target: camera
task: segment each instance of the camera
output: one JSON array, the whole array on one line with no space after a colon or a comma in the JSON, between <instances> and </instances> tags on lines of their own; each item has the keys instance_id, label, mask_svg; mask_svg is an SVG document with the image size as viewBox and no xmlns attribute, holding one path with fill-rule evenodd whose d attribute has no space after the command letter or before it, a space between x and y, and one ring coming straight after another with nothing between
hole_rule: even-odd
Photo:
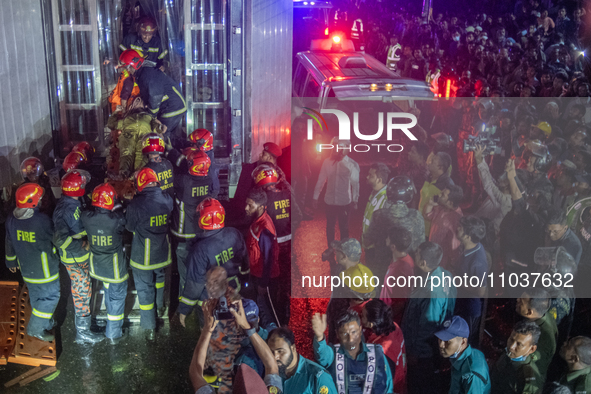
<instances>
[{"instance_id":1,"label":"camera","mask_svg":"<svg viewBox=\"0 0 591 394\"><path fill-rule=\"evenodd\" d=\"M466 153L475 151L479 145L482 146L486 146L483 154L486 155L500 154L502 150L500 143L500 138L496 138L492 137L489 133L482 132L475 136L469 136L468 139L463 141L463 152Z\"/></svg>"},{"instance_id":2,"label":"camera","mask_svg":"<svg viewBox=\"0 0 591 394\"><path fill-rule=\"evenodd\" d=\"M217 321L226 320L231 320L235 318L229 310L234 307L230 303L229 305L226 296L222 296L218 299L218 303L213 313Z\"/></svg>"}]
</instances>

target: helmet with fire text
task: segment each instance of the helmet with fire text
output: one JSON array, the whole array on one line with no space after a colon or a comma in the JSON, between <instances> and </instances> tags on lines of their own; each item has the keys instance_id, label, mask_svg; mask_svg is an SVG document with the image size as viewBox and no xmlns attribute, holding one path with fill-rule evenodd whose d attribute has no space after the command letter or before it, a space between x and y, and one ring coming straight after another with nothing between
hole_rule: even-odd
<instances>
[{"instance_id":1,"label":"helmet with fire text","mask_svg":"<svg viewBox=\"0 0 591 394\"><path fill-rule=\"evenodd\" d=\"M114 206L117 195L115 190L111 184L107 183L103 183L95 188L92 194L92 206L103 208L108 210L112 210Z\"/></svg>"},{"instance_id":2,"label":"helmet with fire text","mask_svg":"<svg viewBox=\"0 0 591 394\"><path fill-rule=\"evenodd\" d=\"M387 186L386 195L389 202L394 203L402 203L407 204L411 202L415 194L415 188L413 183L409 177L400 175L393 178L388 182Z\"/></svg>"},{"instance_id":3,"label":"helmet with fire text","mask_svg":"<svg viewBox=\"0 0 591 394\"><path fill-rule=\"evenodd\" d=\"M161 154L165 152L165 145L164 141L161 136L155 133L149 133L143 138L142 143L142 153L146 154L153 153L157 153Z\"/></svg>"},{"instance_id":4,"label":"helmet with fire text","mask_svg":"<svg viewBox=\"0 0 591 394\"><path fill-rule=\"evenodd\" d=\"M23 180L29 179L30 181L38 179L44 171L43 165L39 159L35 157L29 157L24 159L20 166L20 170Z\"/></svg>"},{"instance_id":5,"label":"helmet with fire text","mask_svg":"<svg viewBox=\"0 0 591 394\"><path fill-rule=\"evenodd\" d=\"M90 175L85 171L75 169L70 171L63 176L61 181L62 193L67 196L74 197L82 197L85 193L85 188L87 184L90 180Z\"/></svg>"},{"instance_id":6,"label":"helmet with fire text","mask_svg":"<svg viewBox=\"0 0 591 394\"><path fill-rule=\"evenodd\" d=\"M85 141L84 141L77 144L72 148L72 152L79 152L83 154L88 160L91 160L95 152L95 151L94 147L87 142Z\"/></svg>"},{"instance_id":7,"label":"helmet with fire text","mask_svg":"<svg viewBox=\"0 0 591 394\"><path fill-rule=\"evenodd\" d=\"M224 228L225 218L225 210L219 201L215 199L211 198L207 198L198 205L196 210L199 214L199 228L206 230L214 230Z\"/></svg>"},{"instance_id":8,"label":"helmet with fire text","mask_svg":"<svg viewBox=\"0 0 591 394\"><path fill-rule=\"evenodd\" d=\"M197 145L199 149L205 152L211 151L213 148L213 134L206 129L200 128L202 129L197 129L192 132L189 136L189 140L193 143Z\"/></svg>"},{"instance_id":9,"label":"helmet with fire text","mask_svg":"<svg viewBox=\"0 0 591 394\"><path fill-rule=\"evenodd\" d=\"M136 70L137 70L143 65L144 59L142 53L132 49L128 49L123 51L119 58L120 62L125 66L129 66Z\"/></svg>"},{"instance_id":10,"label":"helmet with fire text","mask_svg":"<svg viewBox=\"0 0 591 394\"><path fill-rule=\"evenodd\" d=\"M142 192L149 183L155 182L160 185L157 174L152 168L144 167L138 172L136 181L136 185L139 192Z\"/></svg>"},{"instance_id":11,"label":"helmet with fire text","mask_svg":"<svg viewBox=\"0 0 591 394\"><path fill-rule=\"evenodd\" d=\"M77 152L71 151L65 158L62 167L66 172L77 169L82 165L87 163L87 158L83 153L76 151Z\"/></svg>"},{"instance_id":12,"label":"helmet with fire text","mask_svg":"<svg viewBox=\"0 0 591 394\"><path fill-rule=\"evenodd\" d=\"M16 206L19 208L35 208L40 205L40 201L44 194L44 188L39 185L35 183L27 183L20 186L17 190L15 195L16 201Z\"/></svg>"},{"instance_id":13,"label":"helmet with fire text","mask_svg":"<svg viewBox=\"0 0 591 394\"><path fill-rule=\"evenodd\" d=\"M274 184L278 182L279 178L278 172L275 168L268 164L262 164L257 166L252 173L252 177L254 181L256 186L261 186L269 184Z\"/></svg>"},{"instance_id":14,"label":"helmet with fire text","mask_svg":"<svg viewBox=\"0 0 591 394\"><path fill-rule=\"evenodd\" d=\"M204 152L197 150L190 152L187 156L187 162L189 169L189 174L196 176L207 176L211 165L211 161L209 157Z\"/></svg>"}]
</instances>

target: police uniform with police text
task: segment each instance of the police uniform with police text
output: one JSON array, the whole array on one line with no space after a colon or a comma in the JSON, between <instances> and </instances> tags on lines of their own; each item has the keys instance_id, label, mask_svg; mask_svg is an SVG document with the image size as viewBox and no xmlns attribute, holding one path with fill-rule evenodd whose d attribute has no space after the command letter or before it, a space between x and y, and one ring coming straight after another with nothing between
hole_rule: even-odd
<instances>
[{"instance_id":1,"label":"police uniform with police text","mask_svg":"<svg viewBox=\"0 0 591 394\"><path fill-rule=\"evenodd\" d=\"M213 187L213 183L210 176L194 176L188 173L177 175L177 180L174 187L175 193L175 206L172 218L171 231L175 238L173 242L180 279L179 290L181 294L186 279L187 265L187 258L189 250L190 242L196 235L204 232L198 226L199 216L196 211L197 206L206 198L211 196L211 192Z\"/></svg>"},{"instance_id":2,"label":"police uniform with police text","mask_svg":"<svg viewBox=\"0 0 591 394\"><path fill-rule=\"evenodd\" d=\"M206 274L209 269L216 266L223 266L227 272L229 285L240 291L240 282L237 276L249 274L249 265L246 246L241 233L234 228L226 227L218 230L209 230L195 238L195 242L190 248L187 266L187 278L183 292L181 296L178 311L184 315L188 315L196 304L200 304L208 298L205 290Z\"/></svg>"},{"instance_id":3,"label":"police uniform with police text","mask_svg":"<svg viewBox=\"0 0 591 394\"><path fill-rule=\"evenodd\" d=\"M170 161L165 158L161 158L162 160L161 162L149 161L144 167L150 168L156 172L159 181L161 186L162 191L167 193L173 200L175 195L174 186L174 180L173 167Z\"/></svg>"},{"instance_id":4,"label":"police uniform with police text","mask_svg":"<svg viewBox=\"0 0 591 394\"><path fill-rule=\"evenodd\" d=\"M126 218L126 229L133 233L130 264L133 269L133 274L141 311L141 327L147 329L155 329L156 325L155 302L158 309L164 307L164 288L165 282L164 268L171 264L171 250L168 235L169 225L168 221L173 208L172 198L158 187L149 187L134 196L127 209Z\"/></svg>"},{"instance_id":5,"label":"police uniform with police text","mask_svg":"<svg viewBox=\"0 0 591 394\"><path fill-rule=\"evenodd\" d=\"M6 255L6 267L11 268L19 267L24 281L29 289L29 296L32 309L32 313L26 330L32 334L39 334L46 330L50 330L53 324L52 317L60 297L59 264L59 258L52 243L54 232L54 227L51 219L45 214L40 212L38 208L31 208L26 211L34 213L29 217L30 213L21 216L18 212L24 212L17 209L9 215L5 223L6 231L5 251Z\"/></svg>"},{"instance_id":6,"label":"police uniform with police text","mask_svg":"<svg viewBox=\"0 0 591 394\"><path fill-rule=\"evenodd\" d=\"M313 346L315 357L319 364L327 368L331 374L337 390L339 394L393 394L393 376L395 372L391 371L381 345L361 343L361 350L355 359L352 359L348 352L338 345L332 347L327 344L326 339L319 342L314 338Z\"/></svg>"},{"instance_id":7,"label":"police uniform with police text","mask_svg":"<svg viewBox=\"0 0 591 394\"><path fill-rule=\"evenodd\" d=\"M127 293L128 265L123 250L123 236L126 221L122 211L112 211L98 207L93 210L82 212L81 220L87 232L90 249L90 276L103 282L105 290L105 299L108 320L105 334L107 338L117 338L121 336L124 317L125 300Z\"/></svg>"}]
</instances>

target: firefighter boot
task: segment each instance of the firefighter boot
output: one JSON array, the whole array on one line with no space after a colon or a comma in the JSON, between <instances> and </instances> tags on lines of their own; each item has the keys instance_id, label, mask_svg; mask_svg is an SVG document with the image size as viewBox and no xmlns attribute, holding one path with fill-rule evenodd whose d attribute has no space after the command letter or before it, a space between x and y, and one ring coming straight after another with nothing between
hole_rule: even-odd
<instances>
[{"instance_id":1,"label":"firefighter boot","mask_svg":"<svg viewBox=\"0 0 591 394\"><path fill-rule=\"evenodd\" d=\"M38 318L36 316L32 316L31 320L27 326L26 331L28 336L37 338L45 342L49 342L54 340L55 338L53 334L44 328L47 326L48 321L44 319Z\"/></svg>"},{"instance_id":2,"label":"firefighter boot","mask_svg":"<svg viewBox=\"0 0 591 394\"><path fill-rule=\"evenodd\" d=\"M76 343L81 344L85 343L94 344L101 342L105 338L104 334L95 333L90 330L91 324L91 316L75 316L75 323L77 332L75 340Z\"/></svg>"}]
</instances>

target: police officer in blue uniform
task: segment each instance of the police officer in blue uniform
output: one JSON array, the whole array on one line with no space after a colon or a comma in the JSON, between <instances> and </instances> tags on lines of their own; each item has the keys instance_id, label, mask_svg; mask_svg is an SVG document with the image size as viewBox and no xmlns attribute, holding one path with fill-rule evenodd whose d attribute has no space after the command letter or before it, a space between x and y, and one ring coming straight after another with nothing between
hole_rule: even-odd
<instances>
[{"instance_id":1,"label":"police officer in blue uniform","mask_svg":"<svg viewBox=\"0 0 591 394\"><path fill-rule=\"evenodd\" d=\"M15 195L17 207L8 217L5 224L6 230L5 248L6 252L6 266L14 273L19 268L28 289L32 312L27 328L27 335L35 337L43 341L54 341L54 335L49 332L53 327L53 314L60 298L59 267L59 258L52 243L54 229L52 220L45 214L40 212L40 204L45 191L38 183L25 183L18 188Z\"/></svg>"},{"instance_id":2,"label":"police officer in blue uniform","mask_svg":"<svg viewBox=\"0 0 591 394\"><path fill-rule=\"evenodd\" d=\"M164 309L164 293L165 279L164 268L171 264L171 250L168 236L169 224L169 218L173 208L173 202L171 197L162 191L156 173L152 169L144 167L138 174L136 184L138 192L129 204L126 214L126 229L134 234L132 243L130 264L133 270L133 275L140 308L140 325L146 332L146 337L151 340L155 339L156 321L156 309L160 310Z\"/></svg>"},{"instance_id":3,"label":"police officer in blue uniform","mask_svg":"<svg viewBox=\"0 0 591 394\"><path fill-rule=\"evenodd\" d=\"M199 150L189 152L187 159L188 167L187 173L177 174L177 181L175 184L175 207L173 212L171 232L174 236L173 241L173 249L176 254L176 260L180 278L179 289L179 294L182 294L186 278L186 274L187 270L186 265L190 242L195 238L196 234L203 231L199 229L196 217L196 211L197 207L205 198L209 197L212 190L213 184L212 180L209 174L211 161L207 155Z\"/></svg>"},{"instance_id":4,"label":"police officer in blue uniform","mask_svg":"<svg viewBox=\"0 0 591 394\"><path fill-rule=\"evenodd\" d=\"M376 344L364 344L363 335L359 316L355 311L347 310L337 319L336 330L340 345L329 346L324 337L324 333L327 327L327 320L326 315L314 314L312 321L312 326L315 336L313 344L315 358L320 365L328 369L332 376L339 393L356 394L393 394L393 377L396 371L392 371L381 346Z\"/></svg>"},{"instance_id":5,"label":"police officer in blue uniform","mask_svg":"<svg viewBox=\"0 0 591 394\"><path fill-rule=\"evenodd\" d=\"M95 209L82 212L81 220L87 232L90 249L90 276L103 282L105 303L107 308L107 325L105 334L110 344L116 345L124 338L123 331L125 299L127 294L128 264L123 251L123 236L126 221L122 210L114 210L117 195L113 187L107 182L96 187L92 194L92 205Z\"/></svg>"},{"instance_id":6,"label":"police officer in blue uniform","mask_svg":"<svg viewBox=\"0 0 591 394\"><path fill-rule=\"evenodd\" d=\"M178 309L181 325L185 325L185 318L197 304L201 305L207 298L207 293L205 289L206 274L209 269L216 266L221 266L226 269L228 284L239 291L241 286L239 276L249 274L249 265L246 246L241 233L234 228L225 227L225 210L217 200L208 198L201 202L197 209L199 213L199 227L206 232L198 235L190 249L187 265L187 277L184 289L181 295Z\"/></svg>"}]
</instances>

